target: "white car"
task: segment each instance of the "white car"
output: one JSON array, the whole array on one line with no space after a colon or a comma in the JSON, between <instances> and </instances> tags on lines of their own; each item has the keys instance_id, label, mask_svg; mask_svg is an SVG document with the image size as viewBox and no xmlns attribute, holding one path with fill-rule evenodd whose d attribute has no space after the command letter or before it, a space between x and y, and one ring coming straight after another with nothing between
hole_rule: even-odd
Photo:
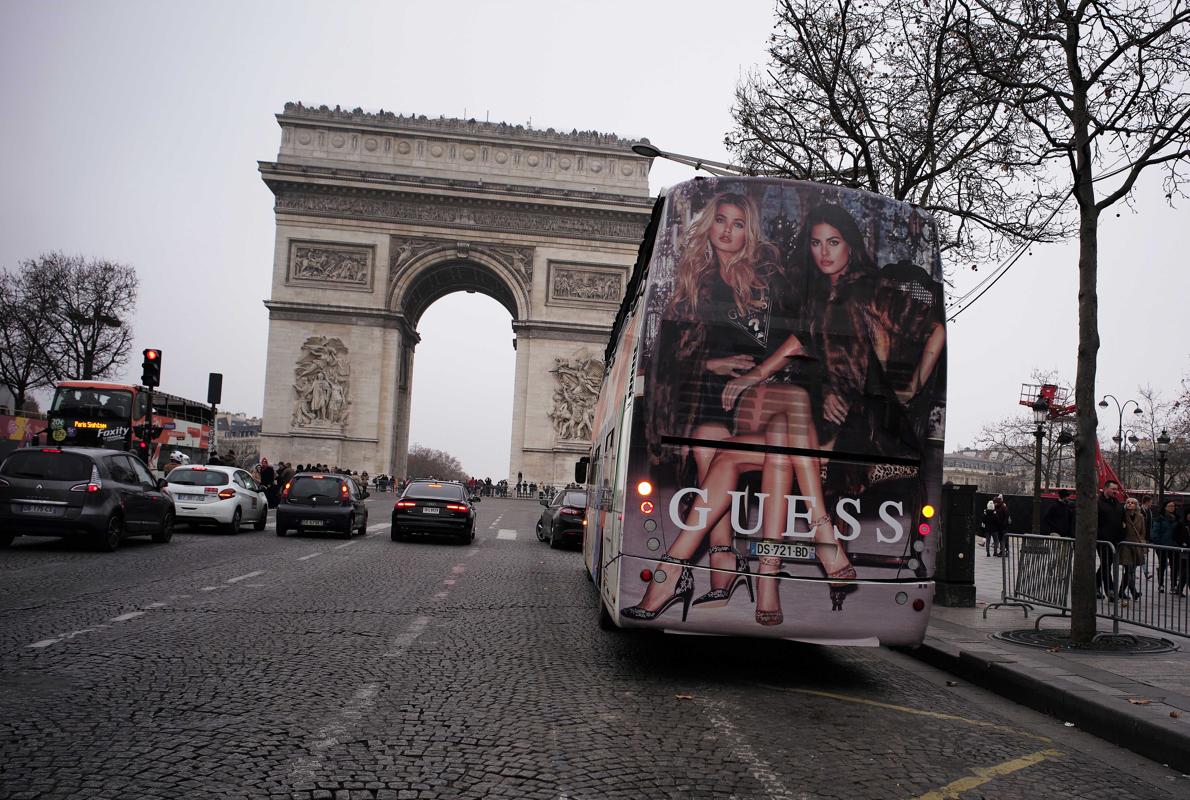
<instances>
[{"instance_id":1,"label":"white car","mask_svg":"<svg viewBox=\"0 0 1190 800\"><path fill-rule=\"evenodd\" d=\"M173 468L166 477L167 490L174 500L177 524L215 523L234 534L239 532L243 524L251 521L255 530L264 530L267 524L268 504L264 491L247 471L231 466L196 466L186 465Z\"/></svg>"}]
</instances>

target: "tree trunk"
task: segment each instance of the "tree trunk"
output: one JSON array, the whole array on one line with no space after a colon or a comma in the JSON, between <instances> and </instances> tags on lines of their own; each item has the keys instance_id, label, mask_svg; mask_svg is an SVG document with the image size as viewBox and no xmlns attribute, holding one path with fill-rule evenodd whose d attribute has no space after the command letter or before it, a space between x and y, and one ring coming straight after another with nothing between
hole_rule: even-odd
<instances>
[{"instance_id":1,"label":"tree trunk","mask_svg":"<svg viewBox=\"0 0 1190 800\"><path fill-rule=\"evenodd\" d=\"M1073 569L1071 634L1073 642L1090 643L1096 632L1095 581L1095 552L1098 529L1098 471L1095 457L1097 437L1096 389L1097 352L1099 347L1097 293L1097 211L1092 197L1088 206L1080 197L1079 298L1078 307L1079 331L1075 393L1077 412L1077 431L1075 445L1075 481L1077 502L1074 562Z\"/></svg>"}]
</instances>

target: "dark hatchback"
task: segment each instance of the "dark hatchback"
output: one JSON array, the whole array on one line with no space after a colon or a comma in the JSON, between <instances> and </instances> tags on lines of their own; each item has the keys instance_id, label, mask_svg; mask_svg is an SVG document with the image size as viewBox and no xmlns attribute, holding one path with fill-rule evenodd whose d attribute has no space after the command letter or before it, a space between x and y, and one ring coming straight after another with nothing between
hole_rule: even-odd
<instances>
[{"instance_id":1,"label":"dark hatchback","mask_svg":"<svg viewBox=\"0 0 1190 800\"><path fill-rule=\"evenodd\" d=\"M172 537L175 514L173 501L139 459L127 453L97 448L41 447L15 450L0 463L0 546L6 547L19 535L82 537L88 539L103 550L112 551L128 536L149 535L157 543L169 542Z\"/></svg>"},{"instance_id":2,"label":"dark hatchback","mask_svg":"<svg viewBox=\"0 0 1190 800\"><path fill-rule=\"evenodd\" d=\"M285 536L288 531L334 531L340 538L349 539L354 532L366 533L368 516L364 500L370 495L348 476L324 473L299 473L291 478L282 489L276 512L276 535Z\"/></svg>"},{"instance_id":3,"label":"dark hatchback","mask_svg":"<svg viewBox=\"0 0 1190 800\"><path fill-rule=\"evenodd\" d=\"M415 533L440 534L450 535L461 543L471 542L475 535L475 511L472 500L463 484L454 482L417 480L410 483L396 502L393 509L390 535L391 541L403 541Z\"/></svg>"},{"instance_id":4,"label":"dark hatchback","mask_svg":"<svg viewBox=\"0 0 1190 800\"><path fill-rule=\"evenodd\" d=\"M543 511L536 527L537 538L541 541L548 541L551 547L556 549L566 542L582 542L587 497L586 492L575 490L562 490L549 501L541 499L540 503L546 507Z\"/></svg>"}]
</instances>

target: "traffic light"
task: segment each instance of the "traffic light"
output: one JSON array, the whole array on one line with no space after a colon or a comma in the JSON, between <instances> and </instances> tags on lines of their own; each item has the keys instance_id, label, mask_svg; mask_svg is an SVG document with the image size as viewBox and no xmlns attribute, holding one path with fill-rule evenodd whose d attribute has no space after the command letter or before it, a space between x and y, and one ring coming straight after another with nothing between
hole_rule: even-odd
<instances>
[{"instance_id":1,"label":"traffic light","mask_svg":"<svg viewBox=\"0 0 1190 800\"><path fill-rule=\"evenodd\" d=\"M155 387L159 386L160 380L161 362L162 354L159 349L148 348L143 351L142 376L142 385L149 387Z\"/></svg>"}]
</instances>

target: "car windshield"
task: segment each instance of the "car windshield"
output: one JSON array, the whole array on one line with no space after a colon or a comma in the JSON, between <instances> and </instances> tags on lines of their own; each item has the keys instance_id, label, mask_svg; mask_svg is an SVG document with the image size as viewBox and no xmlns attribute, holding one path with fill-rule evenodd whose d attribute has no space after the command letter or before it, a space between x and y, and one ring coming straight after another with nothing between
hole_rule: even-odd
<instances>
[{"instance_id":1,"label":"car windshield","mask_svg":"<svg viewBox=\"0 0 1190 800\"><path fill-rule=\"evenodd\" d=\"M128 420L131 415L132 400L130 391L92 388L60 387L53 398L52 411L65 415L87 419Z\"/></svg>"},{"instance_id":2,"label":"car windshield","mask_svg":"<svg viewBox=\"0 0 1190 800\"><path fill-rule=\"evenodd\" d=\"M586 493L580 492L569 491L564 493L562 500L559 505L581 508L586 507Z\"/></svg>"},{"instance_id":3,"label":"car windshield","mask_svg":"<svg viewBox=\"0 0 1190 800\"><path fill-rule=\"evenodd\" d=\"M228 484L229 476L222 471L200 469L193 467L176 467L168 474L167 479L170 484L175 484L193 486L223 486Z\"/></svg>"},{"instance_id":4,"label":"car windshield","mask_svg":"<svg viewBox=\"0 0 1190 800\"><path fill-rule=\"evenodd\" d=\"M464 487L456 484L429 482L414 482L407 487L404 496L415 498L456 500L466 499Z\"/></svg>"},{"instance_id":5,"label":"car windshield","mask_svg":"<svg viewBox=\"0 0 1190 800\"><path fill-rule=\"evenodd\" d=\"M13 452L0 466L0 474L8 477L55 481L86 481L91 477L93 464L89 459L80 455L58 451L43 451L34 450Z\"/></svg>"},{"instance_id":6,"label":"car windshield","mask_svg":"<svg viewBox=\"0 0 1190 800\"><path fill-rule=\"evenodd\" d=\"M316 496L339 496L341 482L339 478L326 477L300 476L293 479L289 494L290 498L310 498Z\"/></svg>"}]
</instances>

